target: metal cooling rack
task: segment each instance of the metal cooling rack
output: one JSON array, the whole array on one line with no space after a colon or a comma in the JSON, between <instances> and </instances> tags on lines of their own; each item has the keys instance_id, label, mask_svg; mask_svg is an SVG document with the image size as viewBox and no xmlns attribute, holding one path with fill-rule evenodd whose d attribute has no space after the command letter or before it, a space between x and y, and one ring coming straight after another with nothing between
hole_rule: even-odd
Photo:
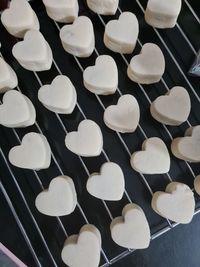
<instances>
[{"instance_id":1,"label":"metal cooling rack","mask_svg":"<svg viewBox=\"0 0 200 267\"><path fill-rule=\"evenodd\" d=\"M187 128L193 125L200 124L199 112L200 108L200 92L198 79L187 77L187 71L197 53L200 46L200 20L198 16L200 8L196 0L184 0L182 10L175 28L170 30L157 30L144 23L144 11L147 0L124 0L120 2L116 17L123 11L131 11L137 15L140 25L140 34L134 54L138 54L144 42L155 42L161 47L166 59L166 71L161 81L157 84L145 86L131 82L126 75L126 69L132 55L125 56L112 53L103 45L103 36L105 24L111 17L94 15L87 7L84 0L79 1L80 7L79 15L87 15L92 19L95 29L96 47L92 57L85 59L79 59L68 54L63 50L59 37L59 32L61 25L48 18L41 1L32 1L31 3L39 18L42 32L53 50L54 60L51 70L39 73L27 71L20 67L11 54L12 45L18 41L8 34L4 28L0 25L1 54L17 72L19 81L17 89L27 95L35 105L37 112L37 121L35 125L24 129L10 129L0 126L0 154L1 196L6 202L27 245L27 250L31 253L33 264L28 266L65 266L60 257L63 244L67 236L78 232L82 225L86 223L94 223L101 232L103 244L102 249L101 266L108 266L117 262L135 250L126 250L118 246L111 240L109 227L112 218L120 215L124 205L130 202L135 202L143 208L150 224L152 240L178 225L160 217L150 207L152 193L158 190L163 190L170 181L181 181L193 188L194 177L200 173L200 165L177 160L172 155L171 162L171 168L168 174L151 176L137 173L130 167L129 160L132 152L140 149L142 143L147 137L157 136L161 137L170 149L171 139L177 136L182 136ZM52 178L61 174L66 174L73 178L78 196L78 204L73 214L64 217L50 218L39 213L34 206L34 199L40 191L47 187ZM47 137L52 149L52 163L48 170L35 171L24 170L16 168L9 163L7 156L11 147L20 143L24 134L31 131L42 133ZM166 92L175 85L181 85L187 87L192 103L192 111L188 121L178 127L169 127L158 123L151 118L149 110L150 103L158 96ZM94 198L87 193L85 186L88 175L93 172L98 170L104 161L114 161L122 167L126 181L126 189L123 199L117 202L106 202ZM78 102L73 114L67 116L55 114L45 109L39 102L37 98L37 91L42 84L50 83L57 74L65 74L71 79L77 90ZM95 58L100 54L108 54L114 57L117 63L119 71L119 86L114 96L98 96L90 93L83 87L82 72L88 66L94 64ZM104 150L98 158L82 158L73 154L64 147L64 139L67 132L77 129L79 122L86 118L92 119L100 125L104 138ZM103 112L107 106L116 103L119 96L126 93L133 94L138 100L141 111L141 120L136 132L131 134L120 134L110 130L103 124ZM196 195L196 215L200 210L200 200ZM2 236L2 243L9 236Z\"/></svg>"}]
</instances>

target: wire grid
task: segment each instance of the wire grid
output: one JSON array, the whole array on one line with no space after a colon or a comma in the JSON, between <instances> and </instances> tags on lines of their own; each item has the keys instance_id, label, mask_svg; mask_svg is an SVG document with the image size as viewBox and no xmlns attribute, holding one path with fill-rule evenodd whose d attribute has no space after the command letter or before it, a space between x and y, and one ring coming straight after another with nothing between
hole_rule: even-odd
<instances>
[{"instance_id":1,"label":"wire grid","mask_svg":"<svg viewBox=\"0 0 200 267\"><path fill-rule=\"evenodd\" d=\"M56 133L63 136L69 131L74 129L78 122L86 118L94 119L87 110L87 106L84 100L87 99L88 105L92 104L96 113L95 118L102 116L104 110L111 103L116 103L117 98L124 93L124 87L131 84L131 93L136 94L135 88L139 93L136 97L138 101L143 100L142 104L148 107L158 94L156 86L156 94L152 96L153 91L144 86L126 82L122 85L119 81L119 87L114 97L108 97L92 96L84 89L82 84L77 85L78 101L76 111L75 124L74 118L50 113L40 108L35 126L25 129L2 129L3 135L10 135L7 148L1 143L0 152L4 167L11 178L12 185L21 199L33 227L36 231L43 247L43 262L41 256L31 239L27 225L23 223L23 219L17 207L6 181L2 174L1 190L25 239L35 261L36 266L55 266L64 266L60 259L60 253L64 241L67 236L75 232L85 223L94 223L101 230L103 242L101 266L107 266L114 263L133 252L133 250L125 250L115 245L111 240L107 241L109 232L109 225L113 217L120 215L122 209L125 204L133 201L141 205L144 209L151 226L152 239L156 238L177 225L154 214L149 205L152 193L160 188L164 189L164 185L173 180L179 180L178 176L183 170L189 175L190 181L181 180L191 185L192 178L199 173L198 167L185 162L180 163L173 159L172 166L180 170L176 172L171 171L165 175L160 175L153 179L150 176L136 173L124 164L124 160L118 158L121 153L125 154L125 160L129 159L132 151L140 147L143 140L154 135L154 131L149 131L147 126L141 114L141 121L136 133L125 135L113 132L107 129L98 122L103 127L104 143L108 139L109 146L105 144L99 163L94 160L73 156L69 151L66 155L71 158L71 164L76 158L75 168L82 167L81 171L86 178L92 171L97 171L102 162L109 161L118 161L122 168L129 168L128 174L125 170L126 183L126 190L122 201L112 203L96 200L88 195L85 188L77 190L79 202L74 215L66 216L69 218L55 218L54 227L59 228L59 233L56 237L59 249L55 251L55 245L52 241L53 237L48 238L44 228L45 223L51 220L34 210L33 203L27 197L19 179L19 174L26 179L33 178L37 185L29 185L34 192L34 197L42 189L46 188L54 173L58 175L71 173L76 186L77 178L66 163L62 158L64 154L57 148L64 141L59 138L59 144L55 145L54 136L52 138L49 124L51 120L55 123ZM95 51L90 59L80 59L68 55L66 63L62 49L63 61L60 59L61 53L54 55L53 68L47 74L34 72L31 77L29 72L21 69L8 53L11 53L2 48L2 56L20 72L18 90L28 95L35 105L35 96L28 91L23 80L23 75L28 76L28 80L34 82L33 86L35 91L47 81L50 82L58 74L69 74L63 68L68 64L72 64L77 72L73 76L82 76L82 72L87 65L92 65L99 54L111 54L117 61L120 74L126 75L125 70L131 57L122 55L116 55L99 45L103 35L104 28L108 18L95 15L94 27L98 34ZM11 137L15 144L20 143L24 133L29 132L30 129L44 134L52 147L52 168L48 171L34 171L18 170L7 161L7 152L11 146ZM180 64L179 59L164 34L156 29L151 29L156 37L164 53L172 61L181 77L178 81L186 84L192 100L196 99L195 108L199 108L199 95L195 89L193 80L187 77L184 65ZM41 24L41 31L52 47L52 40L57 43L59 39L59 32L61 25L48 19L43 6L39 12L36 8ZM177 135L183 135L186 128L199 123L195 116L191 116L189 120L182 126L173 128L154 123L153 127L160 129L155 131L156 135L160 134L167 144ZM129 10L138 14L135 10L136 6L143 16L145 1L136 0L134 4L127 0L120 4L116 17L123 11ZM179 41L183 42L193 56L197 54L195 47L185 32L185 28L177 23L175 28L179 35ZM164 75L159 86L165 91L176 84L172 83L169 78ZM80 2L80 15L89 15L94 21L94 15L88 11L85 2ZM199 27L199 19L189 2L185 1L184 6L192 15ZM143 43L142 29L143 25L140 29L140 34L136 50L140 50ZM146 202L137 195L137 190L141 192L145 186L144 198ZM114 156L110 150L114 150L115 142L120 152ZM98 211L107 218L102 226L102 220L98 216ZM50 118L46 123L46 117L42 118L43 111ZM89 209L85 203L87 197L89 205L95 204ZM12 44L17 41L12 38L8 41ZM130 139L136 139L134 146ZM128 185L135 185L135 191ZM110 141L114 147L110 149ZM46 28L51 26L52 31ZM200 211L197 206L196 213ZM94 208L99 210L95 213ZM50 41L48 37L53 36ZM43 180L44 176L48 179ZM80 97L81 93L85 95Z\"/></svg>"}]
</instances>

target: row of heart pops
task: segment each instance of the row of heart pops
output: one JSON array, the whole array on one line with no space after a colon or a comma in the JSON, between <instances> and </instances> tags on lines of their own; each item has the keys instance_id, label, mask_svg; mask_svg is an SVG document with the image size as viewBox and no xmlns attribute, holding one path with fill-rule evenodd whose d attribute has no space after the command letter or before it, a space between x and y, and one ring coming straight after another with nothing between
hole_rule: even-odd
<instances>
[{"instance_id":1,"label":"row of heart pops","mask_svg":"<svg viewBox=\"0 0 200 267\"><path fill-rule=\"evenodd\" d=\"M9 8L2 13L1 21L9 33L24 40L15 44L12 51L14 56L21 66L31 71L43 71L51 68L53 57L50 46L39 31L39 22L36 15L27 1L23 0L12 0ZM73 24L64 26L59 33L63 47L68 53L78 57L88 57L93 53L95 46L95 39L93 25L90 19L84 16L78 17L78 4L76 0L70 2L70 7L62 6L61 1L55 1L55 5L51 5L49 0L43 0L48 14L52 18L60 22L73 22ZM4 93L3 102L0 106L0 124L13 128L26 127L34 124L36 119L36 111L31 101L24 94L12 89L19 83L15 71L0 57L0 92ZM148 247L150 240L150 231L148 222L142 209L137 205L132 203L125 206L120 217L113 219L110 227L112 239L122 247L135 249ZM195 207L194 195L190 188L183 183L173 182L166 187L165 192L157 192L153 194L151 205L154 211L163 217L179 223L189 223L192 219ZM81 228L79 235L70 237L66 240L62 253L62 259L68 266L94 267L99 265L101 246L101 235L97 228L91 225L86 225ZM67 176L60 176L52 179L48 189L37 195L35 203L37 208L41 213L51 216L64 216L73 212L77 204L77 195L73 180ZM51 149L45 136L37 133L28 133L23 138L20 146L13 147L9 153L9 161L17 167L36 170L49 168L51 160ZM190 97L185 88L176 85L166 95L158 97L152 104L150 110L153 117L160 122L167 125L179 125L187 120L191 109ZM134 56L129 65L127 71L128 77L135 82L147 84L158 82L161 78L165 69L165 58L160 48L156 44L148 43L143 45L140 55ZM90 194L97 198L109 201L117 201L122 198L125 187L125 180L121 167L112 161L103 164L99 173L91 174L88 179L86 188ZM107 23L104 35L104 42L107 48L118 53L133 53L139 32L138 20L132 12L123 12L117 20L113 20ZM159 137L153 137L145 140L141 151L137 151L132 154L130 162L134 170L146 174L156 174L167 173L170 168L170 158L168 150L164 142ZM41 103L52 112L63 114L68 114L72 113L77 102L77 95L76 90L69 78L60 74L53 80L51 84L42 86L38 92L38 97ZM103 95L115 94L118 84L118 71L117 66L113 58L103 54L97 58L94 66L86 68L83 73L83 81L86 88L93 93ZM66 135L65 144L68 149L79 156L90 157L100 155L103 148L103 137L100 127L92 120L83 120L79 125L77 132L71 132ZM104 113L104 122L112 130L123 133L134 132L139 124L140 110L137 100L131 95L123 95L119 99L117 104L107 107ZM150 0L145 13L145 19L150 25L161 28L171 27L175 25L181 6L181 0L176 1L166 9L166 1ZM200 162L199 140L200 136L200 126L190 127L186 132L185 136L174 139L171 146L172 152L177 158L192 162ZM99 14L114 14L118 6L118 0L107 1L87 0L89 8ZM196 177L194 185L196 190L200 195L200 176Z\"/></svg>"}]
</instances>

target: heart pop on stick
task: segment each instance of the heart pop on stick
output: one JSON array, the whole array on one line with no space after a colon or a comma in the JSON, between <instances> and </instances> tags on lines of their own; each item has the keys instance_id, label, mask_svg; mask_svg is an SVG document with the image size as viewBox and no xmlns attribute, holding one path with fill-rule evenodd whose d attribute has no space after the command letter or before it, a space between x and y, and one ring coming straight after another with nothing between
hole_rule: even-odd
<instances>
[{"instance_id":1,"label":"heart pop on stick","mask_svg":"<svg viewBox=\"0 0 200 267\"><path fill-rule=\"evenodd\" d=\"M3 93L9 90L14 88L18 85L18 81L17 76L15 72L9 65L1 56L0 59L0 93Z\"/></svg>"},{"instance_id":2,"label":"heart pop on stick","mask_svg":"<svg viewBox=\"0 0 200 267\"><path fill-rule=\"evenodd\" d=\"M62 259L64 263L71 267L98 267L99 265L100 260L101 244L101 235L99 231L95 226L90 224L85 224L81 229L78 235L72 235L67 238L64 244L64 246L61 255Z\"/></svg>"},{"instance_id":3,"label":"heart pop on stick","mask_svg":"<svg viewBox=\"0 0 200 267\"><path fill-rule=\"evenodd\" d=\"M87 0L87 4L90 9L94 12L98 14L105 15L114 15L116 12L118 7L119 1L120 0Z\"/></svg>"},{"instance_id":4,"label":"heart pop on stick","mask_svg":"<svg viewBox=\"0 0 200 267\"><path fill-rule=\"evenodd\" d=\"M172 182L166 186L165 192L159 191L155 193L154 193L151 204L154 211L158 213L159 215L163 217L171 220L175 222L185 224L189 223L192 219L194 214L195 204L194 195L191 189L186 185L182 183L174 182Z\"/></svg>"}]
</instances>

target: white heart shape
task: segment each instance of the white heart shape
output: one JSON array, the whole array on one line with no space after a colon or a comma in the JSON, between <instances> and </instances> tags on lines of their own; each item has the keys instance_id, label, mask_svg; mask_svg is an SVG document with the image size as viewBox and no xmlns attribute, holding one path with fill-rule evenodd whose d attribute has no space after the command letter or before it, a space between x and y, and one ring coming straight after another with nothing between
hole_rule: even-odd
<instances>
[{"instance_id":1,"label":"white heart shape","mask_svg":"<svg viewBox=\"0 0 200 267\"><path fill-rule=\"evenodd\" d=\"M170 158L168 150L165 144L160 138L156 137L152 137L145 140L142 145L142 151L139 151L132 154L131 159L131 164L132 168L138 172L140 172L146 174L161 174L166 173L169 171L170 167Z\"/></svg>"},{"instance_id":2,"label":"white heart shape","mask_svg":"<svg viewBox=\"0 0 200 267\"><path fill-rule=\"evenodd\" d=\"M68 114L72 113L76 104L77 100L77 96L76 91L73 85L68 77L63 75L58 75L52 82L50 85L45 85L40 88L38 92L38 97L40 102L48 109L54 112L62 114Z\"/></svg>"},{"instance_id":3,"label":"white heart shape","mask_svg":"<svg viewBox=\"0 0 200 267\"><path fill-rule=\"evenodd\" d=\"M22 67L23 67L28 70L35 71L41 71L48 70L51 68L52 62L52 53L51 49L49 45L40 32L35 30L29 30L31 31L27 31L24 37L24 40L15 44L13 47L12 51L13 55Z\"/></svg>"},{"instance_id":4,"label":"white heart shape","mask_svg":"<svg viewBox=\"0 0 200 267\"><path fill-rule=\"evenodd\" d=\"M114 94L117 88L118 84L118 71L117 66L114 60L111 56L105 55L100 55L102 56L98 56L95 62L95 65L86 68L83 73L84 86L90 91L93 93L98 94L105 95Z\"/></svg>"},{"instance_id":5,"label":"white heart shape","mask_svg":"<svg viewBox=\"0 0 200 267\"><path fill-rule=\"evenodd\" d=\"M171 125L179 125L186 121L187 120L190 113L191 108L191 104L190 97L186 89L182 87L178 86L174 86L170 91L166 93L166 95L158 97L151 105L150 112L151 110L151 115L158 121L164 124Z\"/></svg>"},{"instance_id":6,"label":"white heart shape","mask_svg":"<svg viewBox=\"0 0 200 267\"><path fill-rule=\"evenodd\" d=\"M13 147L9 152L9 161L15 166L21 168L37 170L44 169L48 168L50 166L51 156L51 150L47 140L45 136L41 134L30 132L24 136L21 142L21 145Z\"/></svg>"},{"instance_id":7,"label":"white heart shape","mask_svg":"<svg viewBox=\"0 0 200 267\"><path fill-rule=\"evenodd\" d=\"M178 137L173 140L171 146L172 153L178 158L180 158L180 159L192 162L200 162L200 125L196 125L198 126L191 127L186 130L185 135L184 137Z\"/></svg>"},{"instance_id":8,"label":"white heart shape","mask_svg":"<svg viewBox=\"0 0 200 267\"><path fill-rule=\"evenodd\" d=\"M79 11L78 1L76 0L69 0L71 1L62 0L56 1L58 0L42 0L44 5L45 5L48 16L54 20L60 22L65 23L69 23L73 22L76 17L78 16L78 9Z\"/></svg>"},{"instance_id":9,"label":"white heart shape","mask_svg":"<svg viewBox=\"0 0 200 267\"><path fill-rule=\"evenodd\" d=\"M34 124L35 122L36 114L35 109L30 99L21 93L15 90L11 90L11 91L6 92L3 97L3 104L0 105L0 124L1 124L7 127L13 128L26 127Z\"/></svg>"},{"instance_id":10,"label":"white heart shape","mask_svg":"<svg viewBox=\"0 0 200 267\"><path fill-rule=\"evenodd\" d=\"M106 47L115 52L128 54L132 53L135 47L139 32L139 26L137 18L133 13L129 12L124 12L120 15L118 20L112 20L107 23L105 28L104 39L104 43Z\"/></svg>"},{"instance_id":11,"label":"white heart shape","mask_svg":"<svg viewBox=\"0 0 200 267\"><path fill-rule=\"evenodd\" d=\"M200 195L200 175L199 175L195 177L194 184L194 188L197 194Z\"/></svg>"},{"instance_id":12,"label":"white heart shape","mask_svg":"<svg viewBox=\"0 0 200 267\"><path fill-rule=\"evenodd\" d=\"M77 203L77 199L76 192L73 181L70 177L66 176L58 176L51 181L48 189L42 192L36 197L35 204L37 209L42 213L49 216L62 216L70 214L74 211L75 208Z\"/></svg>"},{"instance_id":13,"label":"white heart shape","mask_svg":"<svg viewBox=\"0 0 200 267\"><path fill-rule=\"evenodd\" d=\"M1 57L0 58L0 89L0 93L3 93L11 89L15 88L18 84L18 80L15 72L14 71L5 60Z\"/></svg>"},{"instance_id":14,"label":"white heart shape","mask_svg":"<svg viewBox=\"0 0 200 267\"><path fill-rule=\"evenodd\" d=\"M144 44L139 55L137 55L132 58L127 71L128 77L133 81L142 84L149 84L158 82L161 78L165 70L165 59L163 54L160 48L155 44L151 43L148 43Z\"/></svg>"},{"instance_id":15,"label":"white heart shape","mask_svg":"<svg viewBox=\"0 0 200 267\"><path fill-rule=\"evenodd\" d=\"M88 17L84 16L77 17L74 21L72 25L66 25L60 29L60 38L64 49L69 53L75 56L80 57L89 57L93 52L95 45L94 32L93 25L91 21Z\"/></svg>"},{"instance_id":16,"label":"white heart shape","mask_svg":"<svg viewBox=\"0 0 200 267\"><path fill-rule=\"evenodd\" d=\"M123 195L125 185L124 176L120 166L115 163L111 162L107 162L102 165L100 170L100 174L94 173L89 176L87 183L87 191L92 195L97 198L109 201L116 201L121 199Z\"/></svg>"},{"instance_id":17,"label":"white heart shape","mask_svg":"<svg viewBox=\"0 0 200 267\"><path fill-rule=\"evenodd\" d=\"M138 125L140 116L140 109L137 101L135 97L131 95L127 94L120 97L118 101L117 105L112 105L106 108L104 114L104 121L107 126L108 127L113 130L121 133L134 132Z\"/></svg>"},{"instance_id":18,"label":"white heart shape","mask_svg":"<svg viewBox=\"0 0 200 267\"><path fill-rule=\"evenodd\" d=\"M151 205L155 212L156 212L161 216L165 218L169 219L175 222L185 224L189 223L192 219L194 214L195 204L194 195L191 189L186 185L182 183L175 182L171 182L171 183L167 185L165 192L160 191L156 192L153 196Z\"/></svg>"},{"instance_id":19,"label":"white heart shape","mask_svg":"<svg viewBox=\"0 0 200 267\"><path fill-rule=\"evenodd\" d=\"M147 6L145 12L145 19L148 24L154 27L161 28L173 28L175 25L179 14L181 10L182 1L180 0L167 0L169 1L161 0L148 0Z\"/></svg>"},{"instance_id":20,"label":"white heart shape","mask_svg":"<svg viewBox=\"0 0 200 267\"><path fill-rule=\"evenodd\" d=\"M66 147L75 154L86 157L91 157L100 155L101 152L103 147L103 138L100 127L93 121L92 120L88 120L84 119L86 120L81 121L78 127L78 131L76 132L71 132L66 135L65 142Z\"/></svg>"},{"instance_id":21,"label":"white heart shape","mask_svg":"<svg viewBox=\"0 0 200 267\"><path fill-rule=\"evenodd\" d=\"M64 263L71 267L98 267L99 265L100 260L101 242L101 236L99 231L95 226L87 224L82 227L79 233L79 235L73 235L67 238L64 244L64 246L61 255L62 259Z\"/></svg>"},{"instance_id":22,"label":"white heart shape","mask_svg":"<svg viewBox=\"0 0 200 267\"><path fill-rule=\"evenodd\" d=\"M25 0L12 0L8 9L4 10L1 16L1 19L2 23L9 33L14 36L22 39L27 30L39 30L39 22L37 17L35 13L28 2Z\"/></svg>"},{"instance_id":23,"label":"white heart shape","mask_svg":"<svg viewBox=\"0 0 200 267\"><path fill-rule=\"evenodd\" d=\"M148 222L145 215L143 211L138 205L131 203L129 204L128 204L124 207L122 212L122 216L117 218L113 219L110 227L111 231L111 235L114 242L121 246L126 248L137 249L141 249L146 248L149 246L150 240L150 231Z\"/></svg>"},{"instance_id":24,"label":"white heart shape","mask_svg":"<svg viewBox=\"0 0 200 267\"><path fill-rule=\"evenodd\" d=\"M94 12L98 14L105 15L114 15L116 12L118 7L119 1L120 0L87 0L87 4L90 9Z\"/></svg>"}]
</instances>

